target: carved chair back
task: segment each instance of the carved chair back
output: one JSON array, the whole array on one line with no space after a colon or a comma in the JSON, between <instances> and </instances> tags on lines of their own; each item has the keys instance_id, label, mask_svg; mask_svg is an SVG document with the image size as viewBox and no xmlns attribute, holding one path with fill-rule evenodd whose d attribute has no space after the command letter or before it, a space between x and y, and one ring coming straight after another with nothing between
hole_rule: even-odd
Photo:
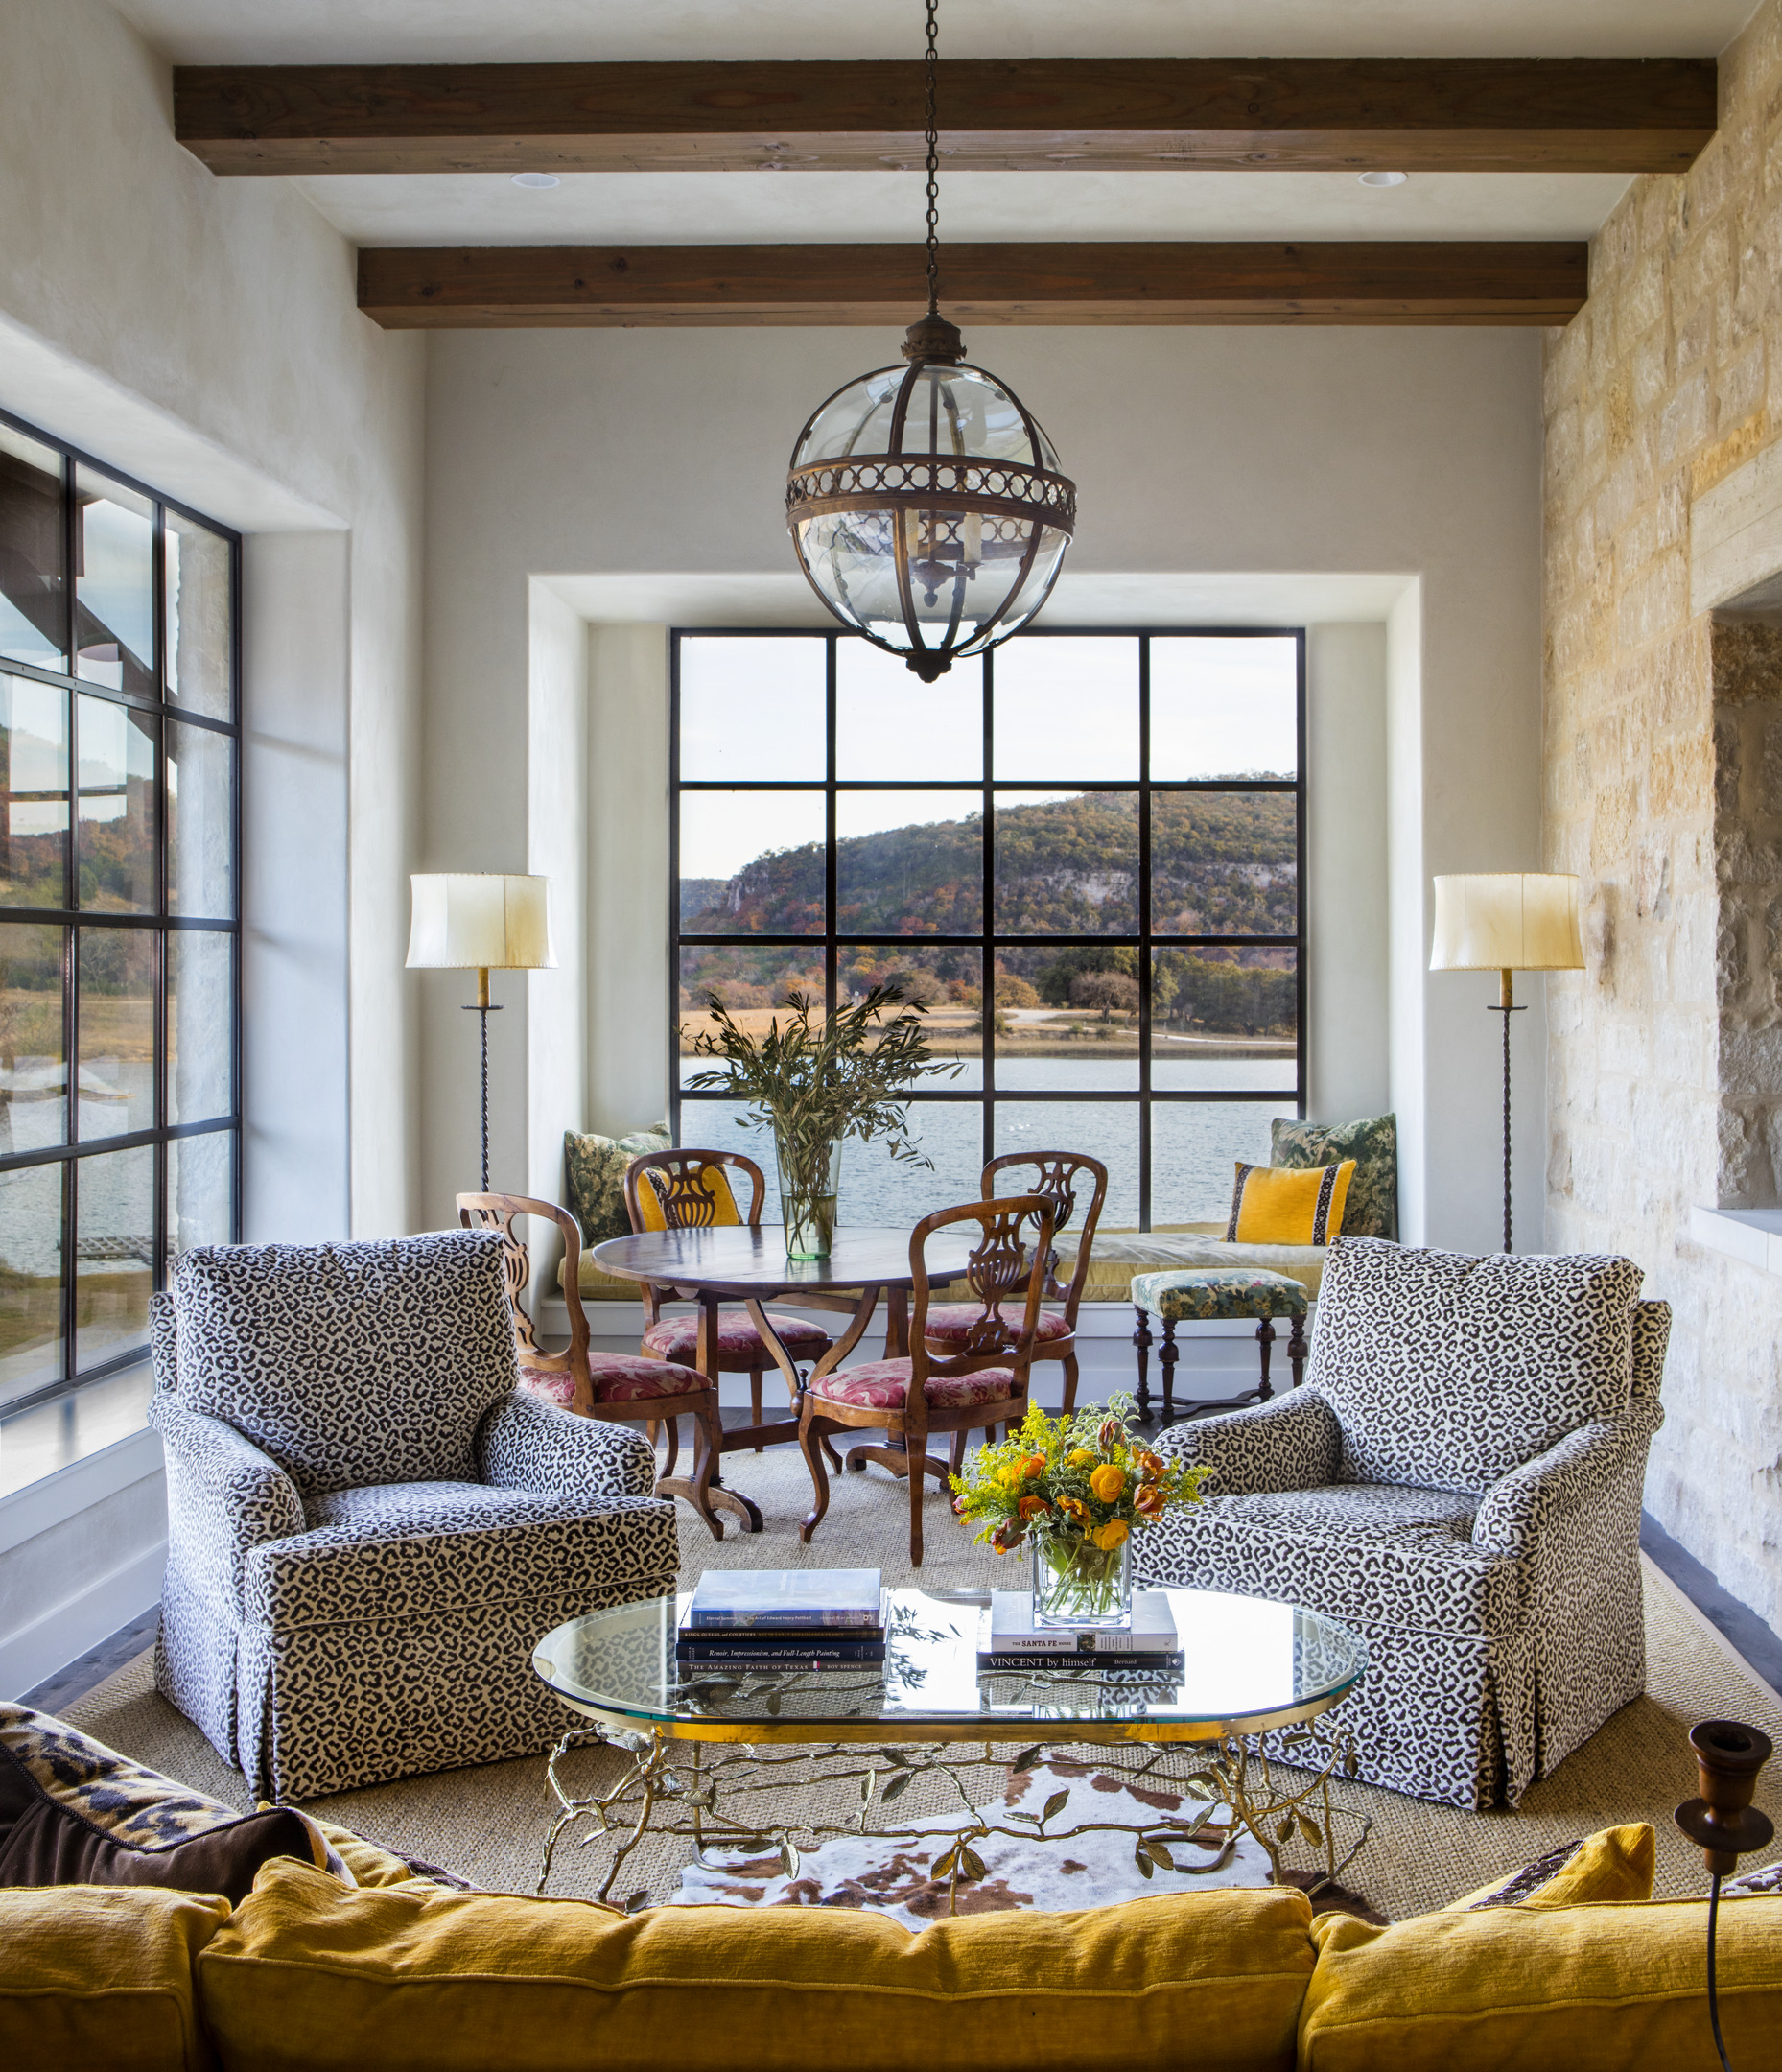
<instances>
[{"instance_id":1,"label":"carved chair back","mask_svg":"<svg viewBox=\"0 0 1782 2072\"><path fill-rule=\"evenodd\" d=\"M642 1187L646 1183L667 1230L712 1228L718 1219L720 1202L727 1194L746 1228L759 1228L765 1196L763 1170L745 1155L729 1151L685 1147L639 1155L626 1166L621 1187L632 1233L642 1235L648 1227ZM658 1322L660 1303L669 1296L669 1290L644 1283L642 1290L648 1325ZM730 1173L748 1178L749 1197L746 1212Z\"/></svg>"},{"instance_id":2,"label":"carved chair back","mask_svg":"<svg viewBox=\"0 0 1782 2072\"><path fill-rule=\"evenodd\" d=\"M910 1241L913 1297L908 1338L912 1364L907 1401L912 1414L925 1402L924 1385L928 1376L954 1377L990 1367L1010 1366L1017 1370L1018 1391L1024 1391L1046 1279L1057 1205L1048 1194L1032 1193L989 1199L933 1213L915 1225ZM962 1274L946 1276L942 1286L963 1280L982 1308L954 1355L937 1358L924 1342L931 1287L926 1259L927 1241L936 1233L963 1223L977 1224L976 1240ZM1002 1313L1004 1305L1024 1301L1020 1327L1012 1327Z\"/></svg>"},{"instance_id":3,"label":"carved chair back","mask_svg":"<svg viewBox=\"0 0 1782 2072\"><path fill-rule=\"evenodd\" d=\"M567 1407L584 1416L592 1410L593 1393L589 1360L590 1328L579 1295L580 1228L574 1216L558 1205L542 1199L503 1193L461 1193L456 1197L461 1226L497 1231L502 1236L507 1291L522 1365L533 1371L570 1375L574 1390ZM571 1328L570 1345L561 1353L548 1353L539 1345L532 1319L521 1301L531 1276L528 1245L515 1227L518 1216L532 1215L555 1224L562 1236L564 1247L563 1293Z\"/></svg>"},{"instance_id":4,"label":"carved chair back","mask_svg":"<svg viewBox=\"0 0 1782 2072\"><path fill-rule=\"evenodd\" d=\"M1030 1168L1030 1174L1018 1175L1018 1182L1054 1204L1054 1238L1072 1226L1079 1206L1083 1207L1082 1218L1075 1225L1079 1242L1074 1269L1068 1281L1061 1285L1057 1278L1059 1260L1055 1244L1047 1247L1044 1293L1049 1300L1065 1302L1065 1320L1073 1331L1089 1273L1090 1247L1106 1199L1110 1176L1104 1163L1085 1154L1051 1151L1012 1153L993 1159L982 1168L981 1189L986 1201L997 1197L997 1176L1016 1168Z\"/></svg>"}]
</instances>

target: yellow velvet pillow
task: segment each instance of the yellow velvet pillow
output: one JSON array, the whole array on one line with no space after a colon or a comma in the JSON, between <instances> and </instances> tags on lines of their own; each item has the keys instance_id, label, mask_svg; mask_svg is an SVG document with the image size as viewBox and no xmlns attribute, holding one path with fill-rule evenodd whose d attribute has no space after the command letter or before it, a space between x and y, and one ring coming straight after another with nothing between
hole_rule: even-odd
<instances>
[{"instance_id":1,"label":"yellow velvet pillow","mask_svg":"<svg viewBox=\"0 0 1782 2072\"><path fill-rule=\"evenodd\" d=\"M597 2065L604 2072L931 2072L939 2064L1018 2068L1018 2072L1114 2072L1192 2062L1198 2072L1291 2072L1301 2003L1314 1965L1309 1901L1296 1889L1226 1890L1147 1898L1076 1914L995 1912L942 1920L914 1935L880 1915L824 1908L659 1907L627 1919L583 1902L428 1891L416 1884L350 1891L292 1859L265 1865L250 1895L199 1961L201 2005L225 2072L567 2072Z\"/></svg>"},{"instance_id":2,"label":"yellow velvet pillow","mask_svg":"<svg viewBox=\"0 0 1782 2072\"><path fill-rule=\"evenodd\" d=\"M1450 1903L1445 1912L1468 1911L1490 1905L1556 1906L1651 1900L1655 1869L1655 1836L1652 1825L1641 1822L1601 1830L1577 1844L1551 1866L1538 1865L1513 1878L1478 1889Z\"/></svg>"},{"instance_id":3,"label":"yellow velvet pillow","mask_svg":"<svg viewBox=\"0 0 1782 2072\"><path fill-rule=\"evenodd\" d=\"M0 1890L0 2061L21 2068L106 2067L108 2072L197 2072L214 2062L199 2016L193 1961L230 1915L227 1898L147 1886L67 1886ZM348 1890L326 1873L282 1859L338 1895Z\"/></svg>"},{"instance_id":4,"label":"yellow velvet pillow","mask_svg":"<svg viewBox=\"0 0 1782 2072\"><path fill-rule=\"evenodd\" d=\"M1227 1240L1249 1244L1325 1245L1341 1234L1344 1209L1355 1164L1351 1159L1333 1166L1301 1169L1265 1167L1237 1163Z\"/></svg>"},{"instance_id":5,"label":"yellow velvet pillow","mask_svg":"<svg viewBox=\"0 0 1782 2072\"><path fill-rule=\"evenodd\" d=\"M712 1200L715 1207L710 1225L719 1227L739 1226L740 1218L726 1174L721 1166L707 1166L681 1176L686 1184L695 1187ZM637 1192L645 1231L658 1233L668 1230L660 1185L667 1177L658 1171L646 1170L639 1173Z\"/></svg>"},{"instance_id":6,"label":"yellow velvet pillow","mask_svg":"<svg viewBox=\"0 0 1782 2072\"><path fill-rule=\"evenodd\" d=\"M1699 1900L1541 1903L1432 1913L1380 1930L1348 1917L1326 1915L1313 1925L1320 1960L1304 2004L1300 2036L1300 2072L1505 2072L1505 2068L1560 2066L1567 2072L1620 2072L1630 2066L1680 2067L1712 2064L1705 1993L1706 1901ZM1722 1905L1718 1940L1721 2014L1730 2061L1741 2069L1777 2065L1782 2024L1782 1897L1756 1897ZM1595 1868L1621 1876L1611 1847Z\"/></svg>"}]
</instances>

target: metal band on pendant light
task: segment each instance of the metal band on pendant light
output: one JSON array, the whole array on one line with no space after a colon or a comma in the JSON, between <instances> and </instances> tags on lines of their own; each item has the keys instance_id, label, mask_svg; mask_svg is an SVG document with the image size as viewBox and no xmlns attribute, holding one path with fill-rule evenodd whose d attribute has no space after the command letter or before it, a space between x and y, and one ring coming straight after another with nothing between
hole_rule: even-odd
<instances>
[{"instance_id":1,"label":"metal band on pendant light","mask_svg":"<svg viewBox=\"0 0 1782 2072\"><path fill-rule=\"evenodd\" d=\"M907 368L879 368L836 391L808 419L795 446L787 480L787 520L801 566L819 598L846 626L904 660L924 681L932 682L958 657L978 653L1011 636L1041 609L1056 578L1075 526L1075 491L1043 430L1014 392L986 370L965 364L961 333L939 312L937 0L926 0L926 315L905 332Z\"/></svg>"}]
</instances>

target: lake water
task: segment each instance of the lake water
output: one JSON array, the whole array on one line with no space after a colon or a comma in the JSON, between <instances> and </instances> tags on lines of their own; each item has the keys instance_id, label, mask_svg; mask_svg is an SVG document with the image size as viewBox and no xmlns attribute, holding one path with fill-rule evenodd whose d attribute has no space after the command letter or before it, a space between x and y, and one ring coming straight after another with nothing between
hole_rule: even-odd
<instances>
[{"instance_id":1,"label":"lake water","mask_svg":"<svg viewBox=\"0 0 1782 2072\"><path fill-rule=\"evenodd\" d=\"M995 1152L1067 1150L1088 1152L1108 1166L1111 1185L1102 1222L1111 1228L1138 1222L1139 1106L1093 1100L1096 1092L1128 1091L1137 1085L1137 1064L1131 1060L1003 1059L997 1062L993 1127ZM1229 1212L1234 1162L1269 1163L1271 1118L1297 1114L1293 1100L1160 1102L1151 1107L1153 1224L1223 1219ZM890 1160L881 1144L850 1140L843 1150L839 1215L844 1224L907 1227L932 1210L977 1198L983 1155L981 1109L974 1103L912 1101L908 1112L921 1148L933 1162L933 1171ZM683 1143L744 1152L763 1167L768 1182L767 1216L779 1214L771 1132L747 1126L740 1104L695 1097L683 1102L680 1134ZM1220 1060L1197 1068L1201 1085L1261 1090L1279 1082L1280 1068L1262 1060ZM981 1090L981 1063L967 1059L957 1078L930 1082L950 1091ZM1082 1099L1033 1101L1020 1096L1035 1091L1081 1094ZM683 1082L702 1067L696 1060L683 1059Z\"/></svg>"}]
</instances>

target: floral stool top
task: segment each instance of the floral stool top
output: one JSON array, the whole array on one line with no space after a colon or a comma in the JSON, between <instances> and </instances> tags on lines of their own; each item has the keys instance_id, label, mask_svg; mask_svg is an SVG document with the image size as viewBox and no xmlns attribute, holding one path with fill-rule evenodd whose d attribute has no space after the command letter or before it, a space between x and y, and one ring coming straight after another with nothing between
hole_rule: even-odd
<instances>
[{"instance_id":1,"label":"floral stool top","mask_svg":"<svg viewBox=\"0 0 1782 2072\"><path fill-rule=\"evenodd\" d=\"M1130 1297L1137 1307L1154 1313L1167 1323L1252 1318L1304 1317L1309 1309L1309 1295L1303 1283L1286 1275L1263 1269L1232 1268L1229 1269L1176 1269L1134 1276Z\"/></svg>"}]
</instances>

